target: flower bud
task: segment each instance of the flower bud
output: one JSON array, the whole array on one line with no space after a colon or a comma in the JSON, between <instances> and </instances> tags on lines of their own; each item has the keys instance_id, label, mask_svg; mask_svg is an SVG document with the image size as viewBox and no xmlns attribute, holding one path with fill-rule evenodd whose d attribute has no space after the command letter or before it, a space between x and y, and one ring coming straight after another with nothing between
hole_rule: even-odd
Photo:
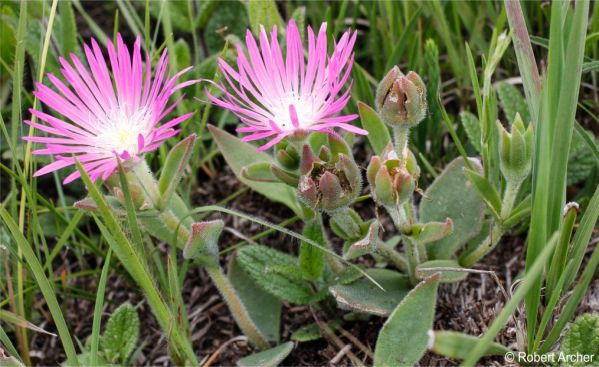
<instances>
[{"instance_id":1,"label":"flower bud","mask_svg":"<svg viewBox=\"0 0 599 367\"><path fill-rule=\"evenodd\" d=\"M405 76L396 65L394 66L381 81L377 88L376 97L376 106L378 112L386 124L392 127L401 126L409 128L415 126L425 118L427 112L426 87L418 74L411 71Z\"/></svg>"},{"instance_id":2,"label":"flower bud","mask_svg":"<svg viewBox=\"0 0 599 367\"><path fill-rule=\"evenodd\" d=\"M290 170L294 170L298 168L299 162L299 154L294 144L290 144L288 141L284 140L275 145L274 155L275 159L280 166L285 169Z\"/></svg>"},{"instance_id":3,"label":"flower bud","mask_svg":"<svg viewBox=\"0 0 599 367\"><path fill-rule=\"evenodd\" d=\"M533 146L533 129L531 123L526 130L524 124L519 114L517 114L514 122L511 128L511 133L508 133L498 120L497 125L500 135L500 142L499 146L500 156L500 169L506 179L515 182L520 182L526 178L530 172L531 168L531 161Z\"/></svg>"},{"instance_id":4,"label":"flower bud","mask_svg":"<svg viewBox=\"0 0 599 367\"><path fill-rule=\"evenodd\" d=\"M367 168L367 178L369 183L375 200L383 206L392 206L399 205L407 201L411 196L416 186L416 182L420 173L420 169L413 154L409 149L405 149L404 154L404 160L400 161L390 144L383 152L381 156L373 156Z\"/></svg>"},{"instance_id":5,"label":"flower bud","mask_svg":"<svg viewBox=\"0 0 599 367\"><path fill-rule=\"evenodd\" d=\"M304 145L302 155L300 161L300 171L301 175L297 189L298 196L304 204L316 210L322 210L330 213L334 212L338 209L343 208L351 204L359 194L361 190L361 177L359 169L356 163L347 155L339 153L335 156L331 154L331 160L325 161L313 153L309 145Z\"/></svg>"}]
</instances>

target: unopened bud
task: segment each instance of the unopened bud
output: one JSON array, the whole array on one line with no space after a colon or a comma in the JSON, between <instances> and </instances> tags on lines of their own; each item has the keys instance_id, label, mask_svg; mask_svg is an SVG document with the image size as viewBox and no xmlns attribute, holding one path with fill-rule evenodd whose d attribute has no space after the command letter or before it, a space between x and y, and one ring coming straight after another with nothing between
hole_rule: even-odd
<instances>
[{"instance_id":1,"label":"unopened bud","mask_svg":"<svg viewBox=\"0 0 599 367\"><path fill-rule=\"evenodd\" d=\"M381 156L373 156L367 169L367 177L375 200L383 206L392 206L399 205L407 201L411 196L415 189L420 170L413 154L410 150L406 149L404 153L404 159L400 161L390 145L383 152Z\"/></svg>"},{"instance_id":2,"label":"unopened bud","mask_svg":"<svg viewBox=\"0 0 599 367\"><path fill-rule=\"evenodd\" d=\"M426 116L427 110L426 91L426 87L418 74L411 71L405 76L396 65L394 66L381 81L377 87L376 100L377 110L386 124L392 127L396 126L413 127L423 120Z\"/></svg>"},{"instance_id":3,"label":"unopened bud","mask_svg":"<svg viewBox=\"0 0 599 367\"><path fill-rule=\"evenodd\" d=\"M506 129L497 121L497 125L500 135L500 169L506 179L515 182L520 182L526 178L530 172L531 168L531 161L533 146L533 129L531 123L526 130L524 124L519 114L516 114L515 120L511 128L511 133L508 133Z\"/></svg>"}]
</instances>

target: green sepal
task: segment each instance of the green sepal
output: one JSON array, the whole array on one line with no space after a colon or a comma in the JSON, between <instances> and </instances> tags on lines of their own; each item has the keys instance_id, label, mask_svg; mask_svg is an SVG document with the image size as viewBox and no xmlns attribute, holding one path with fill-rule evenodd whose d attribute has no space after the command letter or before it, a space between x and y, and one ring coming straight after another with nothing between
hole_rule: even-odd
<instances>
[{"instance_id":1,"label":"green sepal","mask_svg":"<svg viewBox=\"0 0 599 367\"><path fill-rule=\"evenodd\" d=\"M183 250L183 255L185 259L197 259L205 266L218 265L218 240L224 227L224 223L221 219L217 220L193 223L188 241Z\"/></svg>"},{"instance_id":2,"label":"green sepal","mask_svg":"<svg viewBox=\"0 0 599 367\"><path fill-rule=\"evenodd\" d=\"M158 184L161 196L158 205L159 208L163 208L169 201L183 175L185 168L189 161L196 139L196 134L191 134L173 147L168 154L164 163Z\"/></svg>"},{"instance_id":3,"label":"green sepal","mask_svg":"<svg viewBox=\"0 0 599 367\"><path fill-rule=\"evenodd\" d=\"M252 181L259 182L270 182L268 183L277 182L281 181L275 176L271 170L271 166L274 166L270 163L264 162L259 162L257 163L253 163L243 167L241 170L241 175L245 178Z\"/></svg>"}]
</instances>

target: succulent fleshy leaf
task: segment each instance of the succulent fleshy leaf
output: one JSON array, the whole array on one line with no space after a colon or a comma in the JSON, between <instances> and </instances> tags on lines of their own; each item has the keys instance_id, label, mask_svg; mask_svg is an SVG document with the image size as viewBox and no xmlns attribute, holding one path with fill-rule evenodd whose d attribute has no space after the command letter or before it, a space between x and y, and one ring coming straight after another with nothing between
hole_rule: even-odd
<instances>
[{"instance_id":1,"label":"succulent fleshy leaf","mask_svg":"<svg viewBox=\"0 0 599 367\"><path fill-rule=\"evenodd\" d=\"M447 218L445 222L436 222L420 223L412 225L411 232L408 237L410 237L414 241L422 245L437 241L452 233L453 229L453 222L451 218Z\"/></svg>"},{"instance_id":2,"label":"succulent fleshy leaf","mask_svg":"<svg viewBox=\"0 0 599 367\"><path fill-rule=\"evenodd\" d=\"M379 225L378 221L374 220L370 224L367 232L365 236L361 239L351 244L345 253L344 258L348 260L353 259L364 254L376 251L376 248L379 240L378 236L379 230Z\"/></svg>"},{"instance_id":3,"label":"succulent fleshy leaf","mask_svg":"<svg viewBox=\"0 0 599 367\"><path fill-rule=\"evenodd\" d=\"M274 165L270 167L272 173L281 181L291 186L296 187L298 187L297 186L299 182L299 177L295 174L286 171Z\"/></svg>"},{"instance_id":4,"label":"succulent fleshy leaf","mask_svg":"<svg viewBox=\"0 0 599 367\"><path fill-rule=\"evenodd\" d=\"M267 162L258 162L245 166L241 170L241 176L249 180L261 182L279 182L279 179L273 175L272 167L276 167L271 164Z\"/></svg>"}]
</instances>

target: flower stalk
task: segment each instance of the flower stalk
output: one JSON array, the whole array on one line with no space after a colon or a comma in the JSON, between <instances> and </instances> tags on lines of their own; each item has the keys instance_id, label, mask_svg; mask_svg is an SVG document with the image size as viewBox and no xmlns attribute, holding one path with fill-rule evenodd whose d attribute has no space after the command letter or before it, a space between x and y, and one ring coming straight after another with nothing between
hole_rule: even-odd
<instances>
[{"instance_id":1,"label":"flower stalk","mask_svg":"<svg viewBox=\"0 0 599 367\"><path fill-rule=\"evenodd\" d=\"M239 327L250 340L253 343L262 349L269 347L268 342L251 319L243 303L230 281L224 273L217 258L210 261L199 260L224 299ZM193 233L183 222L183 218L179 218L172 209L167 206L158 212L159 217L171 234L177 233L172 237L180 248L188 243ZM136 166L133 170L136 179L141 184L148 199L154 208L162 200L157 180L154 177L145 161ZM201 235L208 235L204 233Z\"/></svg>"}]
</instances>

